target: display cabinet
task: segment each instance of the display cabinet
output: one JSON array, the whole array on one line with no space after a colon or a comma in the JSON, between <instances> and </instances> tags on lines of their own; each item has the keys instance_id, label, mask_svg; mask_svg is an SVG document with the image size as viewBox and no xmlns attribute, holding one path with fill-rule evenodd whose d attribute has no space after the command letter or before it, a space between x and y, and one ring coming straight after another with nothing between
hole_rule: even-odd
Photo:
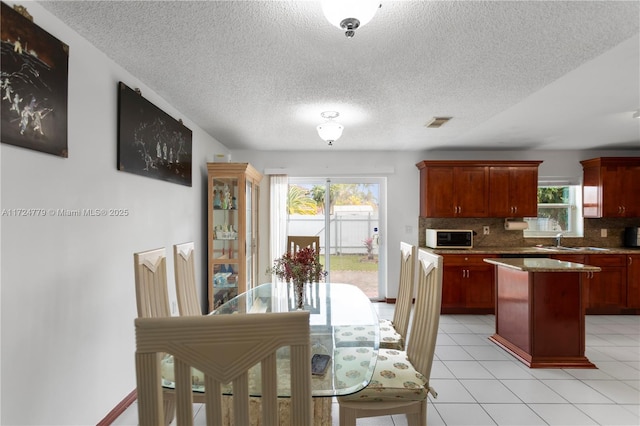
<instances>
[{"instance_id":1,"label":"display cabinet","mask_svg":"<svg viewBox=\"0 0 640 426\"><path fill-rule=\"evenodd\" d=\"M208 231L207 235L208 245L208 292L209 312L218 306L255 285L257 267L259 184L263 176L248 163L208 163Z\"/></svg>"}]
</instances>

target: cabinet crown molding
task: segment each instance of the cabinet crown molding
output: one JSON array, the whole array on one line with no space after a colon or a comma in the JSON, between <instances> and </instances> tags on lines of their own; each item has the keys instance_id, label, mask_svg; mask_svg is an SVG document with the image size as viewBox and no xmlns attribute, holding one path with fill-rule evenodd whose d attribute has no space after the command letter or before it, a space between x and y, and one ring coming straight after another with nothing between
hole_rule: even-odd
<instances>
[{"instance_id":1,"label":"cabinet crown molding","mask_svg":"<svg viewBox=\"0 0 640 426\"><path fill-rule=\"evenodd\" d=\"M515 167L532 166L538 166L544 161L532 160L519 161L513 160L423 160L415 165L420 169L427 167L435 167L439 166L446 167L455 167L459 166L464 167L474 166L483 167L489 167L494 166L507 167L511 166Z\"/></svg>"}]
</instances>

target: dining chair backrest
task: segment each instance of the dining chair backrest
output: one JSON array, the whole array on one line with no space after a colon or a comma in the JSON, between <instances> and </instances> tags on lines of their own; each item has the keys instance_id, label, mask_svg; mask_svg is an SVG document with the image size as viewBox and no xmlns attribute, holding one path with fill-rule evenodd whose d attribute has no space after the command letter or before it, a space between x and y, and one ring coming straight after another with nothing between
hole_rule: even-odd
<instances>
[{"instance_id":1,"label":"dining chair backrest","mask_svg":"<svg viewBox=\"0 0 640 426\"><path fill-rule=\"evenodd\" d=\"M134 265L137 309L139 318L166 317L171 316L169 304L167 285L166 258L166 251L164 247L156 249L142 252L134 253Z\"/></svg>"},{"instance_id":2,"label":"dining chair backrest","mask_svg":"<svg viewBox=\"0 0 640 426\"><path fill-rule=\"evenodd\" d=\"M439 323L442 293L443 257L421 249L418 253L418 267L416 303L414 309L412 325L407 345L407 355L412 365L429 381L434 356Z\"/></svg>"},{"instance_id":3,"label":"dining chair backrest","mask_svg":"<svg viewBox=\"0 0 640 426\"><path fill-rule=\"evenodd\" d=\"M180 316L195 316L202 315L201 309L197 294L195 274L194 255L194 242L188 242L180 244L173 245L174 268L176 292L177 302Z\"/></svg>"},{"instance_id":4,"label":"dining chair backrest","mask_svg":"<svg viewBox=\"0 0 640 426\"><path fill-rule=\"evenodd\" d=\"M222 385L231 382L233 386L233 416L235 425L249 425L249 401L248 370L256 364L261 363L262 397L262 424L278 425L278 376L276 370L276 350L281 347L288 347L290 355L291 400L291 425L312 425L312 415L309 311L297 311L296 312L241 315L211 315L192 317L143 318L135 319L136 339L136 367L139 425L160 425L164 417L159 354L168 353L174 356L176 412L177 425L191 425L193 420L193 394L191 384L191 369L195 368L204 373L205 386L206 424L211 425L222 425L224 418Z\"/></svg>"},{"instance_id":5,"label":"dining chair backrest","mask_svg":"<svg viewBox=\"0 0 640 426\"><path fill-rule=\"evenodd\" d=\"M405 242L401 242L400 253L400 272L398 293L394 310L393 321L394 330L404 339L406 338L409 325L414 293L416 246Z\"/></svg>"},{"instance_id":6,"label":"dining chair backrest","mask_svg":"<svg viewBox=\"0 0 640 426\"><path fill-rule=\"evenodd\" d=\"M314 249L319 256L320 252L320 245L319 236L288 236L287 241L287 252L292 253L296 252L303 248L310 247Z\"/></svg>"}]
</instances>

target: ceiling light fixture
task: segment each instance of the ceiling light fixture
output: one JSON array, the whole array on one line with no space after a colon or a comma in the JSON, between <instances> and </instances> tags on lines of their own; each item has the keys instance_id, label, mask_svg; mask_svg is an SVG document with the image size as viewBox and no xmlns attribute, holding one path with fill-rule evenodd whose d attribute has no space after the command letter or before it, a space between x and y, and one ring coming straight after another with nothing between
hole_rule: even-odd
<instances>
[{"instance_id":1,"label":"ceiling light fixture","mask_svg":"<svg viewBox=\"0 0 640 426\"><path fill-rule=\"evenodd\" d=\"M345 30L345 34L347 38L352 38L355 34L356 29L365 25L372 19L380 5L380 0L326 0L322 2L322 9L326 18L330 23L338 28Z\"/></svg>"},{"instance_id":2,"label":"ceiling light fixture","mask_svg":"<svg viewBox=\"0 0 640 426\"><path fill-rule=\"evenodd\" d=\"M640 110L636 110L632 116L632 117L637 119L640 118Z\"/></svg>"},{"instance_id":3,"label":"ceiling light fixture","mask_svg":"<svg viewBox=\"0 0 640 426\"><path fill-rule=\"evenodd\" d=\"M326 111L321 113L321 116L327 120L326 122L321 124L317 126L317 131L320 138L327 142L329 146L332 146L333 142L340 138L343 130L343 126L339 123L333 120L339 116L339 113L335 111Z\"/></svg>"}]
</instances>

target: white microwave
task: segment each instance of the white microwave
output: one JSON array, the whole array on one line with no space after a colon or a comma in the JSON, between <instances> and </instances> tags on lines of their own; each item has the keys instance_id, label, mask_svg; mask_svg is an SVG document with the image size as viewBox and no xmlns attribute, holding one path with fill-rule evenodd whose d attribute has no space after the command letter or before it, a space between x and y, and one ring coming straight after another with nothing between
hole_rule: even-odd
<instances>
[{"instance_id":1,"label":"white microwave","mask_svg":"<svg viewBox=\"0 0 640 426\"><path fill-rule=\"evenodd\" d=\"M431 248L440 249L473 249L473 230L460 230L438 229L426 229L426 246Z\"/></svg>"}]
</instances>

